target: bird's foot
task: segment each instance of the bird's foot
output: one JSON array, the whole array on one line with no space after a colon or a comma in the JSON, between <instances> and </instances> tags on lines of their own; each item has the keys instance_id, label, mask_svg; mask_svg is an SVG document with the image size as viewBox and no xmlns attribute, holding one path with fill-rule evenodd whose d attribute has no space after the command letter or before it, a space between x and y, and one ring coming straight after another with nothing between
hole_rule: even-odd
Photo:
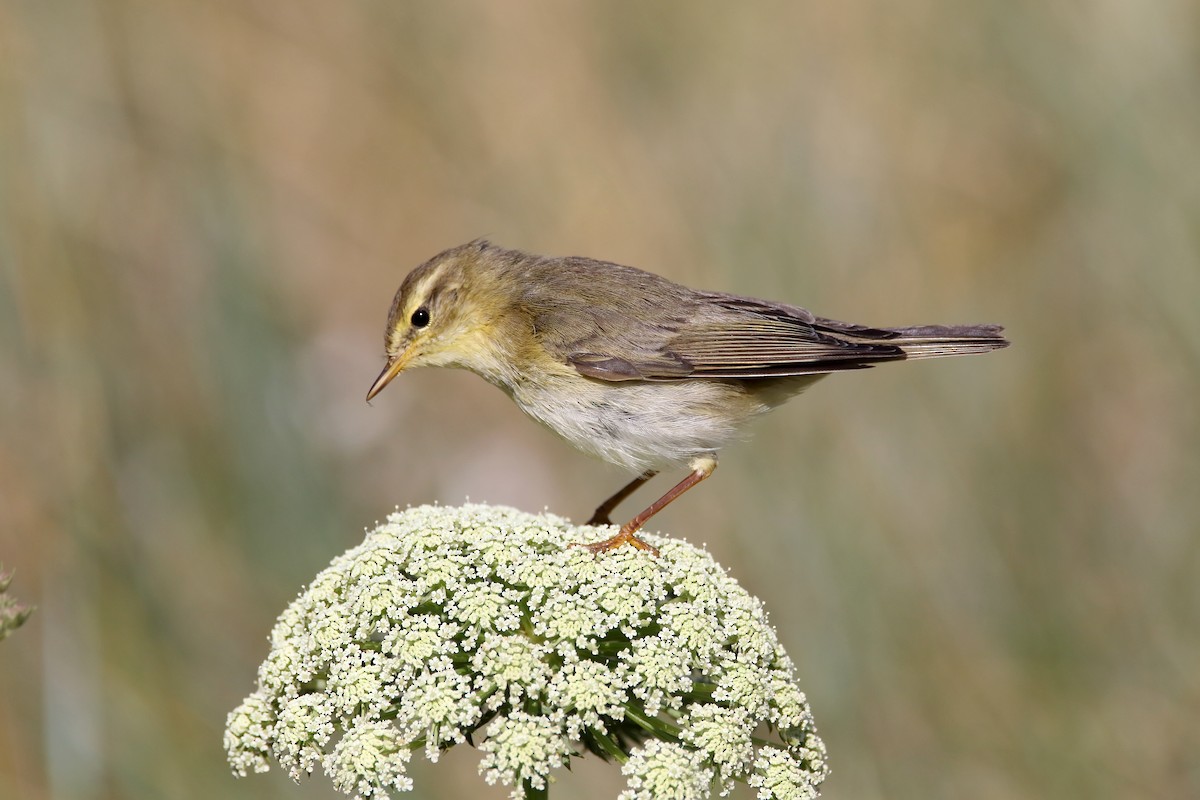
<instances>
[{"instance_id":1,"label":"bird's foot","mask_svg":"<svg viewBox=\"0 0 1200 800\"><path fill-rule=\"evenodd\" d=\"M659 556L659 549L639 538L632 532L623 527L616 535L596 543L573 542L571 546L584 548L597 555L617 548L624 544L629 544L638 549L647 551L654 556Z\"/></svg>"}]
</instances>

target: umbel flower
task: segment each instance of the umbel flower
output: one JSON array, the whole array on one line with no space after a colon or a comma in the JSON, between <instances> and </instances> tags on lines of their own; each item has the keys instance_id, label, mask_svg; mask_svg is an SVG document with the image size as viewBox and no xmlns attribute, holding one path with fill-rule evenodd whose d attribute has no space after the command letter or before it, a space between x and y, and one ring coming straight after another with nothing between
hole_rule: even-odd
<instances>
[{"instance_id":1,"label":"umbel flower","mask_svg":"<svg viewBox=\"0 0 1200 800\"><path fill-rule=\"evenodd\" d=\"M570 543L598 536L599 530L505 508L475 505L458 508L424 506L396 513L323 571L278 619L255 692L228 716L225 744L235 774L266 771L273 758L296 780L320 767L343 793L372 799L413 788L406 769L414 751L422 750L431 762L455 743L474 743L483 753L479 768L487 782L510 785L513 797L546 797L553 770L588 752L619 763L628 783L621 799L698 798L729 791L737 780L757 788L759 798L813 798L827 771L824 746L815 731L809 707L760 602L741 588L707 553L680 540L651 536L660 557L627 547L597 556Z\"/></svg>"},{"instance_id":2,"label":"umbel flower","mask_svg":"<svg viewBox=\"0 0 1200 800\"><path fill-rule=\"evenodd\" d=\"M0 565L0 641L18 628L22 626L32 613L33 608L23 604L6 593L13 576L12 572L5 572L2 565Z\"/></svg>"}]
</instances>

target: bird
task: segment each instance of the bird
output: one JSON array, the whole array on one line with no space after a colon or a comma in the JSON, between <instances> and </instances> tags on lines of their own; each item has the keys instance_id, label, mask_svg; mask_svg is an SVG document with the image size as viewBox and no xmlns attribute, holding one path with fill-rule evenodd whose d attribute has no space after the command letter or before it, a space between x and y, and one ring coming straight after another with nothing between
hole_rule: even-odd
<instances>
[{"instance_id":1,"label":"bird","mask_svg":"<svg viewBox=\"0 0 1200 800\"><path fill-rule=\"evenodd\" d=\"M615 507L662 470L688 467L684 479L602 541L583 546L598 554L627 544L657 555L657 548L635 535L651 517L714 472L719 449L737 438L744 425L831 373L863 369L888 362L983 353L1008 346L999 325L876 327L826 319L798 306L721 292L696 290L640 269L584 257L551 257L503 248L481 238L434 255L405 276L391 304L384 335L386 363L366 394L368 403L404 370L420 367L466 368L504 391L523 412L580 450L621 467L637 477L598 506L588 525L609 525Z\"/></svg>"}]
</instances>

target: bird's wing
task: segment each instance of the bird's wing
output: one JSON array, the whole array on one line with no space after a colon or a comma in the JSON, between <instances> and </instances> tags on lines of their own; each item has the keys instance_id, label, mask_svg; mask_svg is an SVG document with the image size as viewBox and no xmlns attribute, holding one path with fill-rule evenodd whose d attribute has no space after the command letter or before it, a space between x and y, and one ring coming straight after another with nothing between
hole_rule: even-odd
<instances>
[{"instance_id":1,"label":"bird's wing","mask_svg":"<svg viewBox=\"0 0 1200 800\"><path fill-rule=\"evenodd\" d=\"M1007 345L997 326L877 328L821 318L798 306L721 293L696 291L652 274L624 266L582 258L534 259L522 264L520 277L525 288L516 302L531 325L531 334L541 349L586 376L605 381L708 379L762 379L818 374L871 367L876 362L983 352Z\"/></svg>"},{"instance_id":2,"label":"bird's wing","mask_svg":"<svg viewBox=\"0 0 1200 800\"><path fill-rule=\"evenodd\" d=\"M641 335L593 337L576 343L566 360L583 375L607 381L647 380L664 381L687 379L746 379L796 376L865 368L876 362L905 358L904 350L886 340L895 336L894 332L820 319L801 308L731 295L696 292L687 314L649 326L632 319L627 323Z\"/></svg>"}]
</instances>

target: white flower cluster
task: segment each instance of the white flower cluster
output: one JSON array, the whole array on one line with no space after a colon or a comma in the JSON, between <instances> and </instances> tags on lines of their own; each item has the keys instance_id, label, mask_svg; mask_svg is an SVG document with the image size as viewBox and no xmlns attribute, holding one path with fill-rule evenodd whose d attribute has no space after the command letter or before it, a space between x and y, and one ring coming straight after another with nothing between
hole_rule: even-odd
<instances>
[{"instance_id":1,"label":"white flower cluster","mask_svg":"<svg viewBox=\"0 0 1200 800\"><path fill-rule=\"evenodd\" d=\"M10 633L23 625L34 609L23 604L6 593L12 578L12 572L5 572L2 565L0 565L0 640L6 638Z\"/></svg>"},{"instance_id":2,"label":"white flower cluster","mask_svg":"<svg viewBox=\"0 0 1200 800\"><path fill-rule=\"evenodd\" d=\"M394 514L360 545L334 561L278 619L255 692L228 716L225 744L235 774L265 771L273 757L296 779L320 767L344 793L367 799L413 788L405 767L417 747L433 762L445 748L479 736L483 777L512 786L514 796L545 794L552 771L586 751L621 762L629 783L622 799L700 798L743 781L758 789L758 798L812 798L826 774L825 751L790 663L757 600L744 591L707 553L677 539L649 537L660 549L659 558L629 547L598 555L569 545L605 531L504 508L468 505L462 508L422 507Z\"/></svg>"}]
</instances>

